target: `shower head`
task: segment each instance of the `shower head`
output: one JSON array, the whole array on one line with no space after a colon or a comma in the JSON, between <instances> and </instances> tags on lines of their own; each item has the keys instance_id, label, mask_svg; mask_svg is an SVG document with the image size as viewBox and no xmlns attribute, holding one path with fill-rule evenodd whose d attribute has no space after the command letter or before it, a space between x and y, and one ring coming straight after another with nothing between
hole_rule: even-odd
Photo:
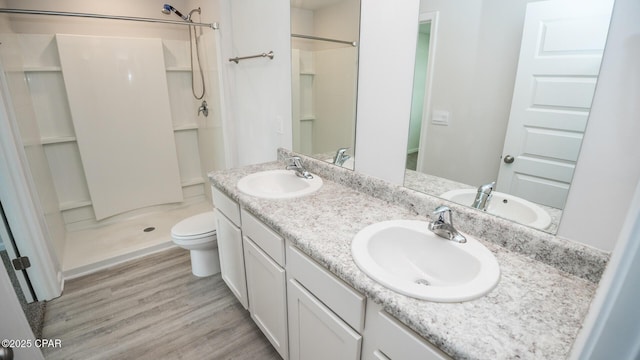
<instances>
[{"instance_id":1,"label":"shower head","mask_svg":"<svg viewBox=\"0 0 640 360\"><path fill-rule=\"evenodd\" d=\"M189 21L189 16L186 16L169 4L164 4L162 11L165 14L169 14L172 12L173 12L184 20L187 21Z\"/></svg>"}]
</instances>

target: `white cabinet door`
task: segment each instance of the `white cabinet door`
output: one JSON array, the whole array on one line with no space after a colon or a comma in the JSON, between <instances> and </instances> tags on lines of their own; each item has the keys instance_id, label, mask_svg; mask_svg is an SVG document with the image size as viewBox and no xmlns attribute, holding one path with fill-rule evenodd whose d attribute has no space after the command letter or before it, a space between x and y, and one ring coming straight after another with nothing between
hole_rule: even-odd
<instances>
[{"instance_id":1,"label":"white cabinet door","mask_svg":"<svg viewBox=\"0 0 640 360\"><path fill-rule=\"evenodd\" d=\"M362 337L325 306L294 279L290 279L287 287L288 299L290 358L294 360L324 360L328 359L339 360L353 360L360 359Z\"/></svg>"},{"instance_id":2,"label":"white cabinet door","mask_svg":"<svg viewBox=\"0 0 640 360\"><path fill-rule=\"evenodd\" d=\"M247 287L250 306L249 310L252 318L284 360L288 359L287 309L286 298L286 281L285 270L276 263L249 238L244 236L244 244Z\"/></svg>"},{"instance_id":3,"label":"white cabinet door","mask_svg":"<svg viewBox=\"0 0 640 360\"><path fill-rule=\"evenodd\" d=\"M240 228L236 226L221 212L215 208L216 220L217 238L222 278L246 310L248 307L248 303L245 270L243 247L241 232Z\"/></svg>"}]
</instances>

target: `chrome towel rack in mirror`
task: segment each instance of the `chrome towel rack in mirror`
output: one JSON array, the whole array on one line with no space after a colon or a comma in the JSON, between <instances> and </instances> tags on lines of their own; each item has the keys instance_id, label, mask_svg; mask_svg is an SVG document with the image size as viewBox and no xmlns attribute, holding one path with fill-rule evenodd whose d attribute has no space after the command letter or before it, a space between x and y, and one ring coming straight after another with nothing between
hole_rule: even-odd
<instances>
[{"instance_id":1,"label":"chrome towel rack in mirror","mask_svg":"<svg viewBox=\"0 0 640 360\"><path fill-rule=\"evenodd\" d=\"M296 34L291 34L291 37L298 38L306 39L310 40L314 40L330 42L345 44L355 47L357 46L357 42L355 41L350 41L342 40L327 38L308 35Z\"/></svg>"},{"instance_id":2,"label":"chrome towel rack in mirror","mask_svg":"<svg viewBox=\"0 0 640 360\"><path fill-rule=\"evenodd\" d=\"M268 53L263 53L255 55L242 57L229 58L230 63L231 62L235 62L237 65L239 62L239 61L247 59L263 57L269 57L267 58L272 59L274 58L274 54L273 51L269 51Z\"/></svg>"}]
</instances>

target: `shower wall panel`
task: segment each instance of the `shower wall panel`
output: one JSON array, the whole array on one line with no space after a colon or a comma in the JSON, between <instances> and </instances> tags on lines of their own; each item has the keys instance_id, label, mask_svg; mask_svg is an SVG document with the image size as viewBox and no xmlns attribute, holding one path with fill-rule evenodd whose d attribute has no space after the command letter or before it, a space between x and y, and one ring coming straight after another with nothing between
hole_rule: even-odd
<instances>
[{"instance_id":1,"label":"shower wall panel","mask_svg":"<svg viewBox=\"0 0 640 360\"><path fill-rule=\"evenodd\" d=\"M38 177L48 182L57 198L49 206L63 217L58 228L74 231L126 220L146 212L163 211L210 199L205 175L208 171L224 167L224 161L214 162L219 157L223 157L223 152L218 110L216 86L207 87L210 117L198 116L196 109L201 104L191 95L191 72L188 41L162 39L165 70L169 92L169 99L184 202L153 206L122 213L98 222L96 218L78 146L62 72L55 34L20 34L18 52L22 59L15 67L25 71L16 72L15 83L21 86L28 84L28 93L23 95L32 99L36 119L33 123L34 130L39 129L39 137L31 134L28 143L42 144L52 177ZM20 99L19 93L12 87L11 94Z\"/></svg>"},{"instance_id":2,"label":"shower wall panel","mask_svg":"<svg viewBox=\"0 0 640 360\"><path fill-rule=\"evenodd\" d=\"M78 145L95 215L97 220L142 207L167 203L181 202L183 198L170 109L162 44L159 39L146 39L61 35L56 35L62 70Z\"/></svg>"}]
</instances>

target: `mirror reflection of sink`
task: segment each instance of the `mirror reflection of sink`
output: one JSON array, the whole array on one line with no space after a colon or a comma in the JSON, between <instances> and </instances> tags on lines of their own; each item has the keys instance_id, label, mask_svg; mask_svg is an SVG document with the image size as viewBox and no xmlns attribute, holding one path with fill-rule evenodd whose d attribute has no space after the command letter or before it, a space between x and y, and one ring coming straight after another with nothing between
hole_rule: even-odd
<instances>
[{"instance_id":1,"label":"mirror reflection of sink","mask_svg":"<svg viewBox=\"0 0 640 360\"><path fill-rule=\"evenodd\" d=\"M322 186L323 182L319 176L313 175L312 179L299 178L293 170L271 170L269 171L264 171L248 175L239 180L237 184L239 190L245 194L261 198L274 199L293 198L308 195L316 191Z\"/></svg>"},{"instance_id":2,"label":"mirror reflection of sink","mask_svg":"<svg viewBox=\"0 0 640 360\"><path fill-rule=\"evenodd\" d=\"M548 228L551 224L551 215L541 207L524 199L504 193L493 191L492 197L486 210L488 213L502 217L506 219L515 221L525 225L544 230ZM477 192L476 189L457 189L440 194L440 197L460 204L470 206L474 201Z\"/></svg>"},{"instance_id":3,"label":"mirror reflection of sink","mask_svg":"<svg viewBox=\"0 0 640 360\"><path fill-rule=\"evenodd\" d=\"M351 157L345 161L341 166L348 169L353 170L354 168L354 159L355 158ZM333 163L333 158L323 160L326 162Z\"/></svg>"},{"instance_id":4,"label":"mirror reflection of sink","mask_svg":"<svg viewBox=\"0 0 640 360\"><path fill-rule=\"evenodd\" d=\"M376 223L362 229L353 239L351 248L353 258L360 269L376 281L393 290L411 297L439 302L459 302L478 298L492 290L498 282L500 275L499 266L495 257L487 248L472 237L465 234L467 243L459 243L439 237L427 229L428 223L424 221L410 220L393 220Z\"/></svg>"}]
</instances>

